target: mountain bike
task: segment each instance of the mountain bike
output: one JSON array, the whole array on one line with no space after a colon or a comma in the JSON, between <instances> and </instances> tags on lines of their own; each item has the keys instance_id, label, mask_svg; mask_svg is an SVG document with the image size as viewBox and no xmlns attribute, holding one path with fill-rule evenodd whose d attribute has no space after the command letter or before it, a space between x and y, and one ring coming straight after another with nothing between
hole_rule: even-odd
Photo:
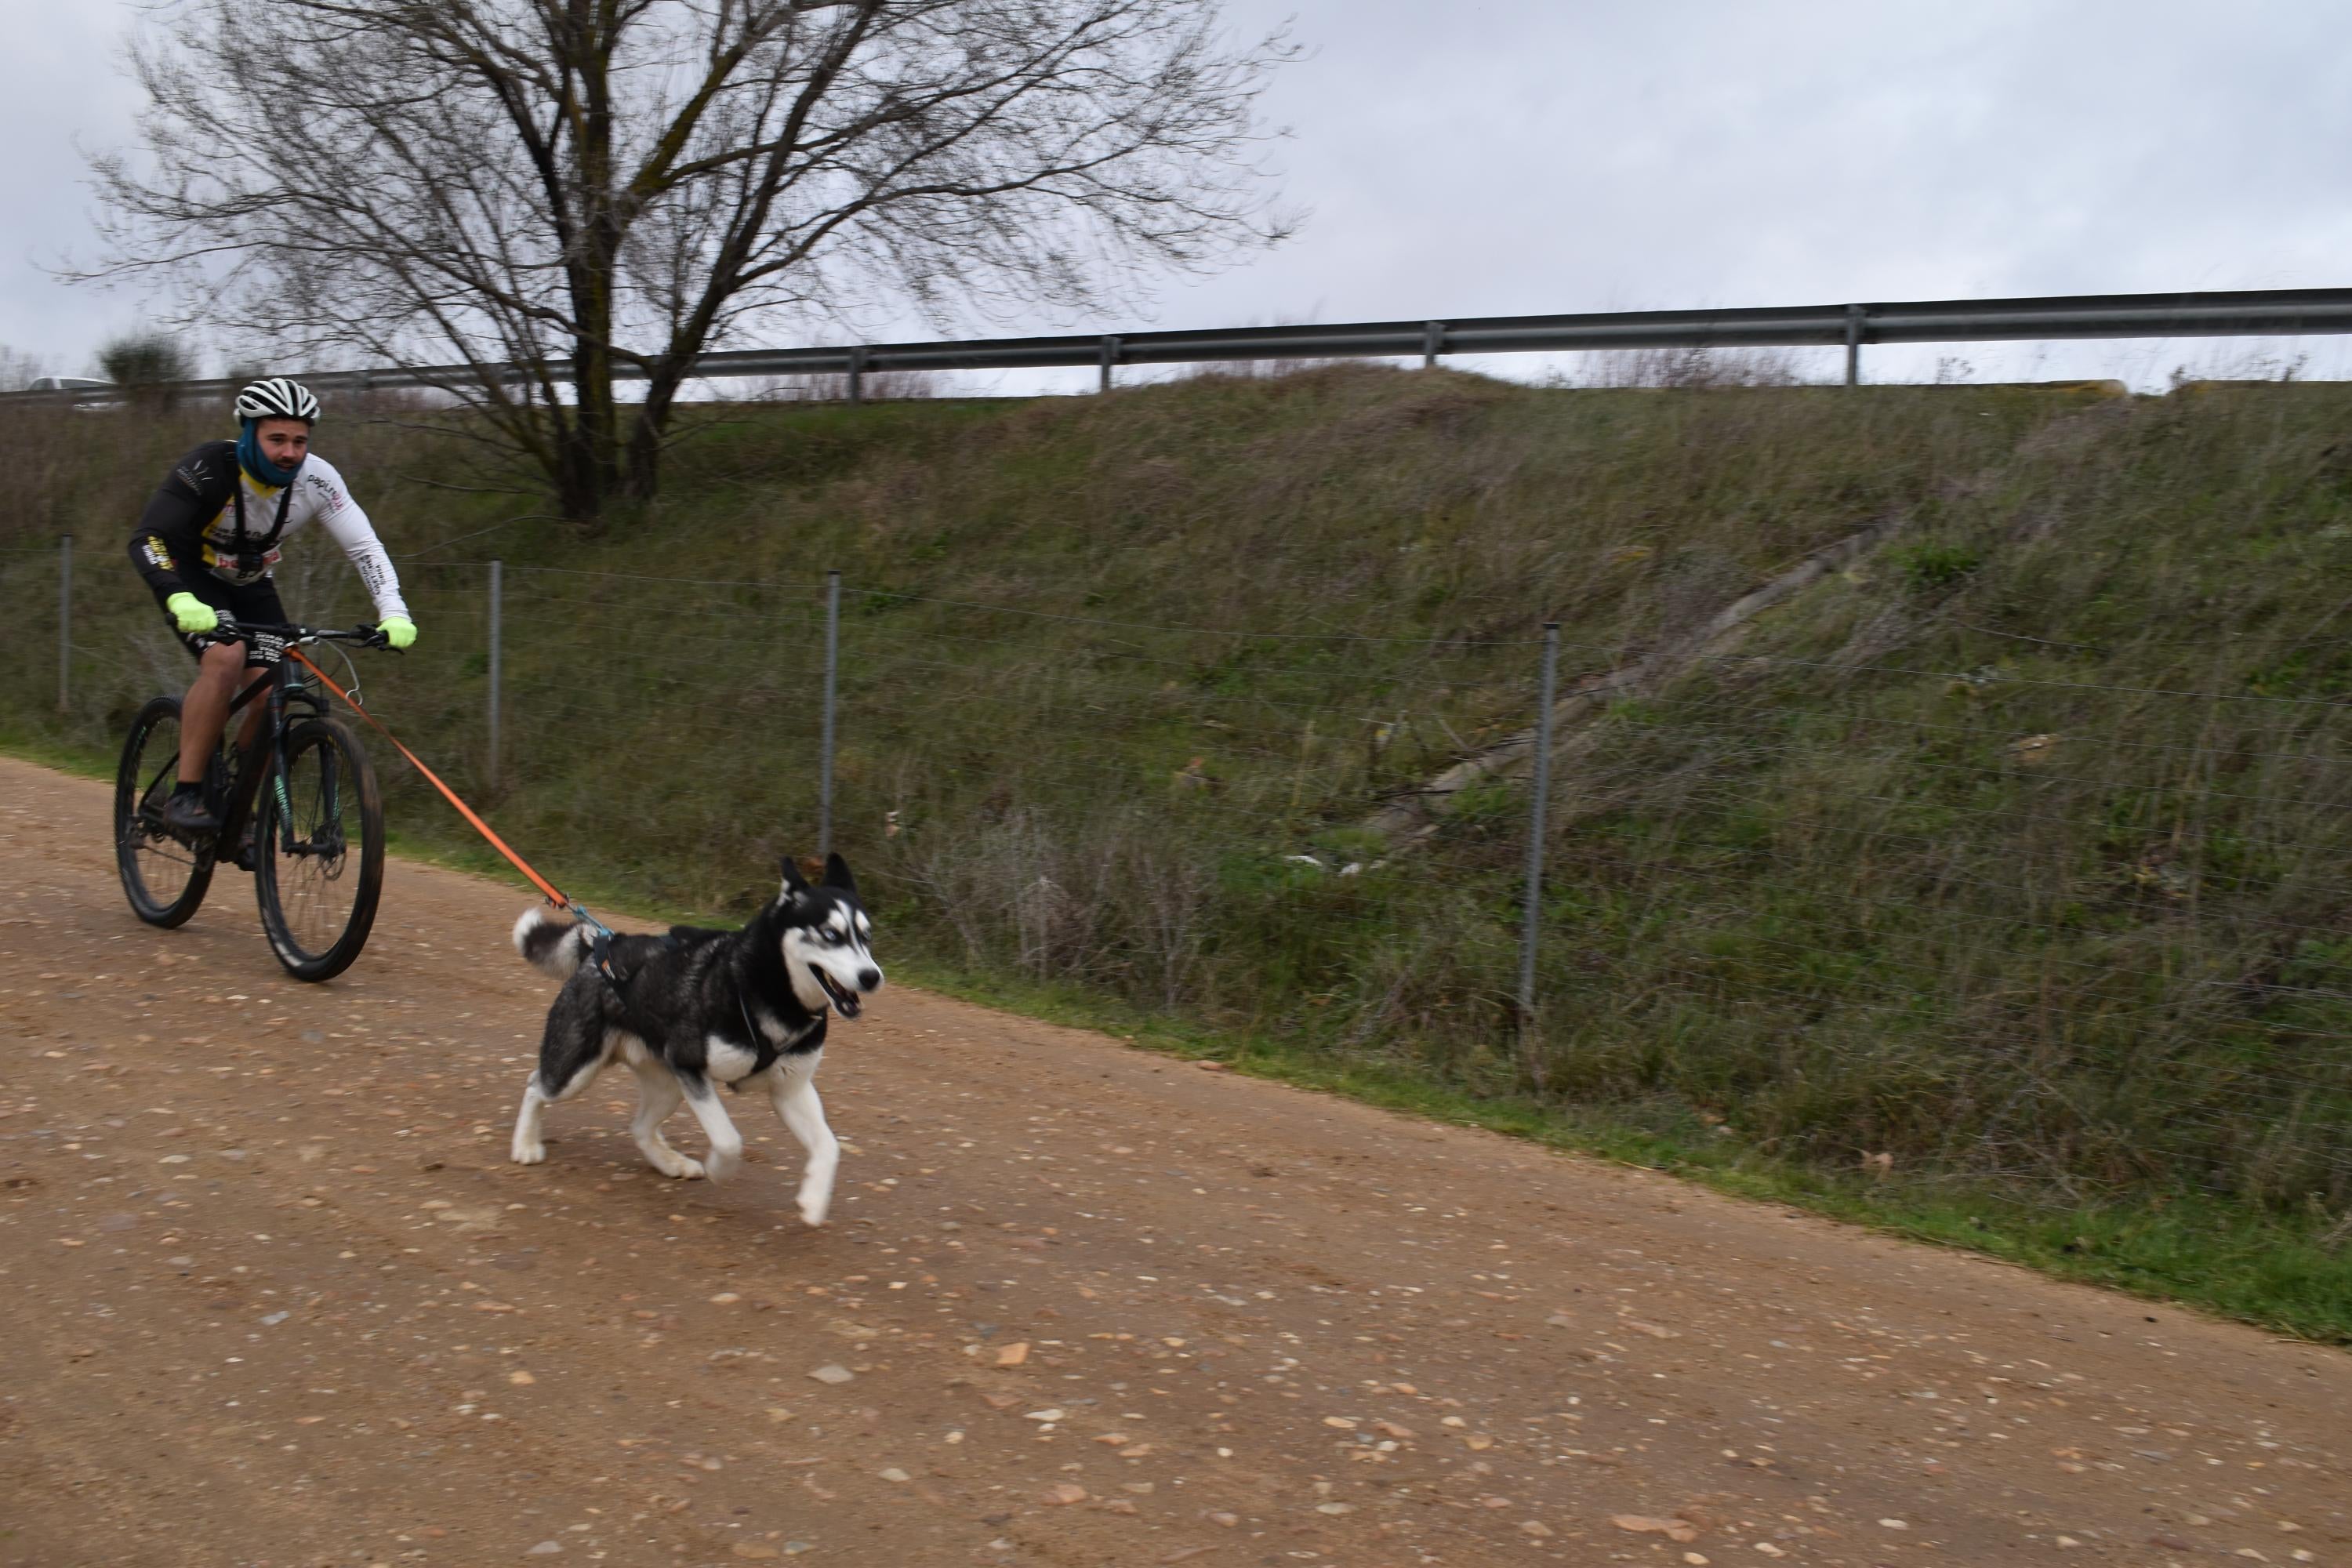
<instances>
[{"instance_id":1,"label":"mountain bike","mask_svg":"<svg viewBox=\"0 0 2352 1568\"><path fill-rule=\"evenodd\" d=\"M205 799L222 826L201 833L167 827L163 811L177 779L182 699L157 695L144 704L131 725L118 769L112 820L118 867L127 900L141 921L166 929L183 925L197 911L221 858L253 874L260 921L279 963L297 979L319 983L341 973L358 957L373 925L381 889L384 845L382 803L373 769L352 731L327 712L324 700L286 654L295 647L339 641L385 647L375 628L332 629L229 622L214 637L247 641L269 660L236 697L205 778ZM249 744L238 743L239 714L256 701L265 704L265 718Z\"/></svg>"}]
</instances>

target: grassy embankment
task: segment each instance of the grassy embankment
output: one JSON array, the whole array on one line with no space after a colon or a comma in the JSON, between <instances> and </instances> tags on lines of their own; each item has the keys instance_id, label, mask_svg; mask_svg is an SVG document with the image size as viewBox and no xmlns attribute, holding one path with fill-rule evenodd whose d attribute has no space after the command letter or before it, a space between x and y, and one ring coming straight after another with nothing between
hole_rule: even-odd
<instances>
[{"instance_id":1,"label":"grassy embankment","mask_svg":"<svg viewBox=\"0 0 2352 1568\"><path fill-rule=\"evenodd\" d=\"M821 572L845 574L838 837L882 910L898 967L970 994L1419 1110L1703 1173L1711 1180L2339 1340L2352 1336L2352 1271L2338 1222L2352 1205L2352 937L2346 936L2344 693L2352 647L2352 456L2337 445L2352 395L2329 386L2231 389L2126 402L2010 389L1537 392L1454 375L1341 370L1268 382L1204 381L1086 400L735 410L682 445L663 504L583 540L528 497L478 492L457 444L382 425L321 430L400 559L425 638L412 658L364 665L379 711L562 880L634 909L724 913L758 896L775 855L813 842ZM100 764L134 700L181 674L118 550L143 491L201 420L15 412L0 434L19 481L0 516L0 604L45 676L57 531L81 537L76 705L59 717L40 677L0 701L0 741ZM1564 734L1534 1031L1511 1026L1524 796L1511 780L1473 790L1427 842L1392 855L1359 827L1375 803L1528 721L1539 621L1561 619L1571 679L1674 645L1775 570L1882 518L1899 525L1869 556L1758 619L1727 652ZM487 784L482 560L509 563L503 787ZM362 611L331 550L305 539L283 576L290 601L320 619ZM392 809L409 843L478 862L454 817L404 778Z\"/></svg>"}]
</instances>

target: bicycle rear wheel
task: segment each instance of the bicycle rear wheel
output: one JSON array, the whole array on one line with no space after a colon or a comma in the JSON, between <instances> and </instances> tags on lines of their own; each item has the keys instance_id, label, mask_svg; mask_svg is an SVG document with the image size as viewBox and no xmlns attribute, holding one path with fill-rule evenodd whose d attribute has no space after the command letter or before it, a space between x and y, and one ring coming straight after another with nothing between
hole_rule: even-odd
<instances>
[{"instance_id":1,"label":"bicycle rear wheel","mask_svg":"<svg viewBox=\"0 0 2352 1568\"><path fill-rule=\"evenodd\" d=\"M286 773L267 777L257 805L254 859L257 899L262 923L280 964L298 979L320 982L340 973L358 957L373 925L381 889L384 841L382 805L373 767L352 733L336 720L305 719L289 727L285 742Z\"/></svg>"},{"instance_id":2,"label":"bicycle rear wheel","mask_svg":"<svg viewBox=\"0 0 2352 1568\"><path fill-rule=\"evenodd\" d=\"M163 810L175 785L181 737L181 703L177 698L160 696L151 699L133 720L118 767L113 810L113 827L119 873L128 901L141 921L163 928L180 927L194 914L205 896L214 868L214 847L208 837L193 842L173 835L163 826Z\"/></svg>"}]
</instances>

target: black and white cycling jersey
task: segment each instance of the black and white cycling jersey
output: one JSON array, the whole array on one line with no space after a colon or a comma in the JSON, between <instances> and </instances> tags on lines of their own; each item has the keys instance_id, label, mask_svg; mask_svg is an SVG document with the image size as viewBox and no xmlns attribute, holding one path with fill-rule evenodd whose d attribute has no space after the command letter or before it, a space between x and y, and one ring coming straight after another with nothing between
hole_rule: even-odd
<instances>
[{"instance_id":1,"label":"black and white cycling jersey","mask_svg":"<svg viewBox=\"0 0 2352 1568\"><path fill-rule=\"evenodd\" d=\"M268 578L285 539L313 521L339 543L359 574L381 618L407 616L394 567L365 513L351 497L338 471L321 457L308 456L289 488L265 487L240 466L233 439L205 443L183 458L151 499L129 544L133 564L161 599L188 587L188 577L199 573L233 586L245 586Z\"/></svg>"}]
</instances>

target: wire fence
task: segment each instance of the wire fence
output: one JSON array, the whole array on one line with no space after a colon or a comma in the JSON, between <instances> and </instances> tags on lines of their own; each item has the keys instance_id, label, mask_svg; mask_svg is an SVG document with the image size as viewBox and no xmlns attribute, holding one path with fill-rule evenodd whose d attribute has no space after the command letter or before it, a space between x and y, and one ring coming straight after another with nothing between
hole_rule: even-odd
<instances>
[{"instance_id":1,"label":"wire fence","mask_svg":"<svg viewBox=\"0 0 2352 1568\"><path fill-rule=\"evenodd\" d=\"M2352 787L2341 700L2233 683L2105 683L2010 658L2019 639L1995 630L1947 627L1935 661L1752 649L1696 658L1670 682L1584 698L1620 657L1568 635L1468 640L1361 636L1294 625L1238 633L1069 615L844 583L689 578L469 562L420 562L403 574L427 635L410 658L358 663L369 704L561 881L584 876L682 908L738 910L770 889L778 856L838 847L886 921L884 942L945 964L1086 993L1481 1091L1607 1106L1643 1124L1822 1163L1995 1182L2059 1203L2167 1190L2341 1214L2352 1201ZM0 549L0 601L20 626L58 616L58 711L16 725L103 746L140 699L185 681L185 661L142 602L69 589L68 553ZM366 609L340 569L312 563L279 584L306 618L357 620ZM390 780L394 822L431 837L447 826L413 781ZM1410 833L1381 813L1417 802Z\"/></svg>"}]
</instances>

